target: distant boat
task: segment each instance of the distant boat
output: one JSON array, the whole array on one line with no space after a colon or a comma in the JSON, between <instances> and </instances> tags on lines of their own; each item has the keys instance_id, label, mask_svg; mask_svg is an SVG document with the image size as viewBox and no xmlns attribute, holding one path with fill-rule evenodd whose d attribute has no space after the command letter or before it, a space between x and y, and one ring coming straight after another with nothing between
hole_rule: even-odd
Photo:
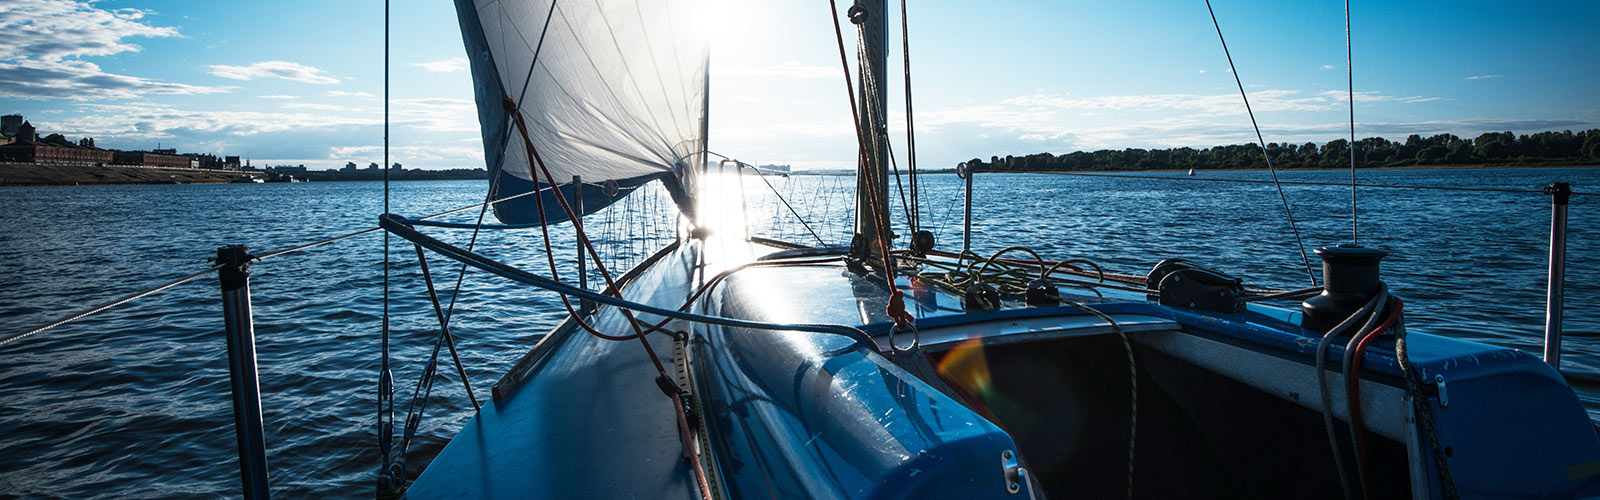
<instances>
[{"instance_id":1,"label":"distant boat","mask_svg":"<svg viewBox=\"0 0 1600 500\"><path fill-rule=\"evenodd\" d=\"M259 178L247 175L236 178L229 182L232 183L263 183L263 180Z\"/></svg>"},{"instance_id":2,"label":"distant boat","mask_svg":"<svg viewBox=\"0 0 1600 500\"><path fill-rule=\"evenodd\" d=\"M1189 176L1193 176L1195 175L1195 171L1194 168L1190 168L1192 169L1189 169L1188 174Z\"/></svg>"}]
</instances>

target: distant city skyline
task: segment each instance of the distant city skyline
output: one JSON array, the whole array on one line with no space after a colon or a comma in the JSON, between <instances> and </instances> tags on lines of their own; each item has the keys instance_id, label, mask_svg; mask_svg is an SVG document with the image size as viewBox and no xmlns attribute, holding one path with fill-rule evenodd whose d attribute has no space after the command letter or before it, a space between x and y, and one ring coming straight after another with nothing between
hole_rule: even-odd
<instances>
[{"instance_id":1,"label":"distant city skyline","mask_svg":"<svg viewBox=\"0 0 1600 500\"><path fill-rule=\"evenodd\" d=\"M132 150L165 148L250 157L258 164L303 164L315 170L382 161L383 15L381 2L274 2L13 0L0 7L0 113L25 115L39 130L95 139L99 147ZM1111 3L926 1L908 3L919 163L927 168L946 168L969 158L1112 148L1206 147L1255 141L1204 2ZM1600 127L1600 59L1590 54L1600 43L1600 6L1593 2L1428 2L1352 4L1357 136L1402 140L1409 134L1453 133L1468 138L1490 131L1530 132ZM753 163L792 165L796 170L850 167L855 146L831 22L824 2L728 1L712 2L711 149ZM1267 142L1298 143L1348 138L1343 2L1252 2L1213 2ZM483 155L471 85L452 2L395 2L392 16L391 161L422 169L481 168ZM897 2L891 2L890 110L896 154L904 155L904 105ZM846 43L856 39L846 21Z\"/></svg>"}]
</instances>

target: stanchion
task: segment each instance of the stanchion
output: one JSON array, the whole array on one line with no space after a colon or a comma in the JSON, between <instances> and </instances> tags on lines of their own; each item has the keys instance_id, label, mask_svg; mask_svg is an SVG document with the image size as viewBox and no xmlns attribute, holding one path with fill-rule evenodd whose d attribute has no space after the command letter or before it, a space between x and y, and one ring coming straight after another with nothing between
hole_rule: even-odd
<instances>
[{"instance_id":1,"label":"stanchion","mask_svg":"<svg viewBox=\"0 0 1600 500\"><path fill-rule=\"evenodd\" d=\"M262 414L259 390L249 287L248 262L253 259L245 245L232 245L219 248L217 254L221 287L237 442L244 499L269 499L267 468Z\"/></svg>"},{"instance_id":2,"label":"stanchion","mask_svg":"<svg viewBox=\"0 0 1600 500\"><path fill-rule=\"evenodd\" d=\"M972 209L974 167L963 163L958 166L957 171L958 175L965 180L965 199L964 222L962 251L960 257L963 258L970 252L971 246L971 231Z\"/></svg>"},{"instance_id":3,"label":"stanchion","mask_svg":"<svg viewBox=\"0 0 1600 500\"><path fill-rule=\"evenodd\" d=\"M1545 187L1545 193L1552 197L1552 210L1547 301L1547 311L1545 327L1544 360L1559 371L1562 337L1562 306L1564 298L1564 285L1567 221L1567 208L1572 191L1568 183L1552 183Z\"/></svg>"}]
</instances>

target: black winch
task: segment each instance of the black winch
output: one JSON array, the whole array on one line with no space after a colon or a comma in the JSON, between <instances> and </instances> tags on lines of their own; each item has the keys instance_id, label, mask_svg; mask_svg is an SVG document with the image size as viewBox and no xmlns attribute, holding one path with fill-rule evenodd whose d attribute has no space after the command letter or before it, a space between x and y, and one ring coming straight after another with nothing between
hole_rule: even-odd
<instances>
[{"instance_id":1,"label":"black winch","mask_svg":"<svg viewBox=\"0 0 1600 500\"><path fill-rule=\"evenodd\" d=\"M1379 274L1379 263L1388 253L1384 251L1351 244L1343 244L1336 246L1319 248L1314 250L1323 260L1323 292L1302 302L1303 316L1300 326L1323 334L1358 311L1373 298L1382 283Z\"/></svg>"}]
</instances>

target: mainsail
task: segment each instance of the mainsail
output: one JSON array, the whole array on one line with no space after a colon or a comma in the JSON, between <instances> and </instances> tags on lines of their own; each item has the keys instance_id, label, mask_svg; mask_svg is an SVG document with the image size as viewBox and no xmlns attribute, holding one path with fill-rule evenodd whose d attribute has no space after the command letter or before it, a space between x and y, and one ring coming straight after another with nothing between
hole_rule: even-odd
<instances>
[{"instance_id":1,"label":"mainsail","mask_svg":"<svg viewBox=\"0 0 1600 500\"><path fill-rule=\"evenodd\" d=\"M574 176L581 177L585 213L598 210L652 180L661 179L683 212L692 214L695 172L704 164L707 123L708 41L698 29L692 2L660 0L588 0L565 2L534 0L456 0L458 16L473 77L492 198L502 199L549 187L548 178L571 199ZM547 224L568 219L550 192L494 203L496 218L507 224L539 223L538 203L543 203ZM549 170L549 177L529 158L529 143ZM520 113L526 128L526 142L511 113Z\"/></svg>"}]
</instances>

